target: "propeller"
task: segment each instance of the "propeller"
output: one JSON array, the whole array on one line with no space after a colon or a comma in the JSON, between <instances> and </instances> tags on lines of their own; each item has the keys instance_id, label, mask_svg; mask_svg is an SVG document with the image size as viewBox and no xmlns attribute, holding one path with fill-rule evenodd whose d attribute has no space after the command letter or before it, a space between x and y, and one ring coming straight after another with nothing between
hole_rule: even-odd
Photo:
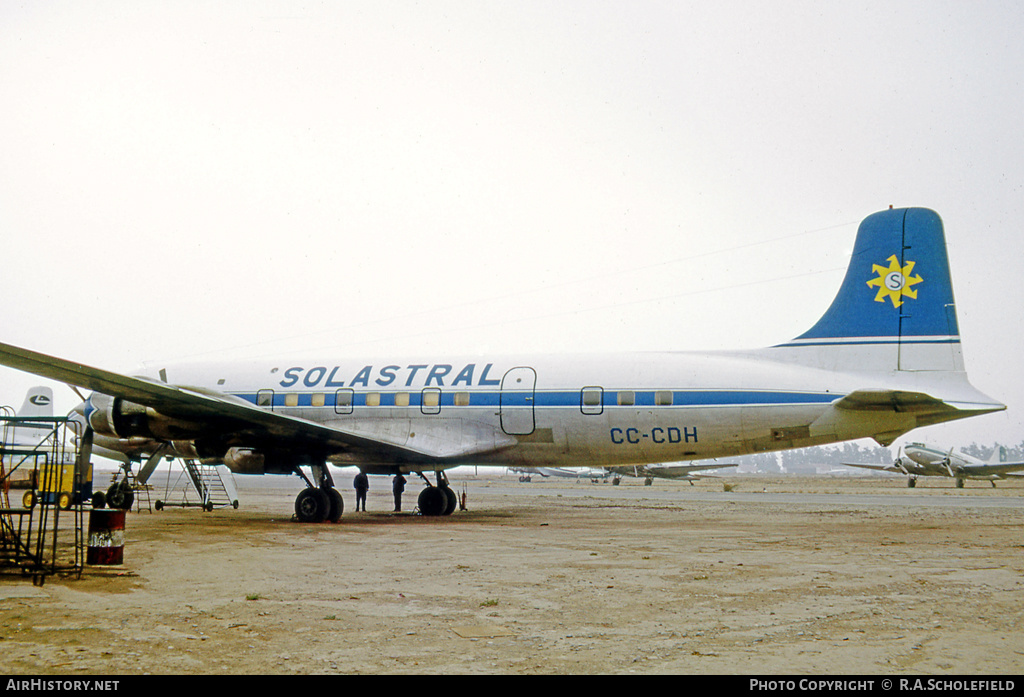
<instances>
[{"instance_id":1,"label":"propeller","mask_svg":"<svg viewBox=\"0 0 1024 697\"><path fill-rule=\"evenodd\" d=\"M78 449L78 472L85 472L91 460L93 440L93 429L87 426L81 439L77 441Z\"/></svg>"},{"instance_id":2,"label":"propeller","mask_svg":"<svg viewBox=\"0 0 1024 697\"><path fill-rule=\"evenodd\" d=\"M910 474L906 468L903 463L902 452L902 445L898 450L898 454L894 461L894 466L906 474Z\"/></svg>"},{"instance_id":3,"label":"propeller","mask_svg":"<svg viewBox=\"0 0 1024 697\"><path fill-rule=\"evenodd\" d=\"M943 465L946 469L950 477L955 477L954 471L951 464L951 460L954 449L955 448L951 448L949 452L943 460Z\"/></svg>"},{"instance_id":4,"label":"propeller","mask_svg":"<svg viewBox=\"0 0 1024 697\"><path fill-rule=\"evenodd\" d=\"M79 399L83 402L87 401L87 399L77 387L68 383L64 383L79 397Z\"/></svg>"},{"instance_id":5,"label":"propeller","mask_svg":"<svg viewBox=\"0 0 1024 697\"><path fill-rule=\"evenodd\" d=\"M165 442L158 446L149 458L147 462L140 470L136 477L137 484L143 485L147 483L149 478L159 464L161 460L171 449L170 443Z\"/></svg>"}]
</instances>

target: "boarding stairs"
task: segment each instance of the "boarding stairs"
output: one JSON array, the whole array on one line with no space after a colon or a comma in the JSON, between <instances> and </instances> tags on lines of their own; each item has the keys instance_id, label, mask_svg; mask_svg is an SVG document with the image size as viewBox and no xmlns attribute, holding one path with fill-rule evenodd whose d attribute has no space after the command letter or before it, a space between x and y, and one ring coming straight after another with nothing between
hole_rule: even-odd
<instances>
[{"instance_id":1,"label":"boarding stairs","mask_svg":"<svg viewBox=\"0 0 1024 697\"><path fill-rule=\"evenodd\" d=\"M182 472L173 485L168 477L166 500L157 500L156 505L157 510L167 507L198 507L205 511L211 511L215 508L232 507L238 509L238 499L232 475L226 467L201 464L192 459L182 459ZM175 500L170 500L172 492L179 497Z\"/></svg>"}]
</instances>

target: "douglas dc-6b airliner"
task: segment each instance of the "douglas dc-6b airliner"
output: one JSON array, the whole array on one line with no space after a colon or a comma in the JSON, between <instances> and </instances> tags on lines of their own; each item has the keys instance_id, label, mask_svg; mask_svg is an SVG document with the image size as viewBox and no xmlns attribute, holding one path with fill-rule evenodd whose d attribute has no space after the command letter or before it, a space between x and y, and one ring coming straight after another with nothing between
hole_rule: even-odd
<instances>
[{"instance_id":1,"label":"douglas dc-6b airliner","mask_svg":"<svg viewBox=\"0 0 1024 697\"><path fill-rule=\"evenodd\" d=\"M304 522L337 521L344 507L328 465L355 466L370 474L416 473L427 483L417 502L422 515L450 515L457 503L443 470L460 465L535 467L628 465L726 457L869 437L886 446L914 428L1006 409L971 386L965 374L942 222L933 210L911 208L879 211L861 222L848 271L833 303L816 324L796 339L761 350L711 353L653 352L609 355L455 356L345 360L327 356L316 360L164 365L141 377L130 377L0 343L0 364L93 390L78 410L89 424L84 441L140 459L169 455L225 464L238 474L298 474L308 485L295 500L296 515Z\"/></svg>"}]
</instances>

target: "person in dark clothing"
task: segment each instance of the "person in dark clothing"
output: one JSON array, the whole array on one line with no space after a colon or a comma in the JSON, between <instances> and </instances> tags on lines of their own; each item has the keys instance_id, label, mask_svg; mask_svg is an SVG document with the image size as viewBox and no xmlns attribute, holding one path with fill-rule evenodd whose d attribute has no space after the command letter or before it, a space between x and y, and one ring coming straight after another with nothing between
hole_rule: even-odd
<instances>
[{"instance_id":1,"label":"person in dark clothing","mask_svg":"<svg viewBox=\"0 0 1024 697\"><path fill-rule=\"evenodd\" d=\"M393 484L393 491L395 502L395 512L401 512L401 501L403 492L404 492L406 480L401 474L397 474L394 479Z\"/></svg>"},{"instance_id":2,"label":"person in dark clothing","mask_svg":"<svg viewBox=\"0 0 1024 697\"><path fill-rule=\"evenodd\" d=\"M356 511L360 511L360 501L362 505L362 511L366 512L366 499L368 488L368 477L364 472L360 471L354 478L353 485L356 491Z\"/></svg>"}]
</instances>

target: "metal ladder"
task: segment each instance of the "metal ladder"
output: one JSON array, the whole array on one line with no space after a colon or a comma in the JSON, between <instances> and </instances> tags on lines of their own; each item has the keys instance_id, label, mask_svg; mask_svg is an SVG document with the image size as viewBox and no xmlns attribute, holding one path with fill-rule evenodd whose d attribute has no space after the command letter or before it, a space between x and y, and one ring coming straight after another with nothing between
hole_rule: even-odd
<instances>
[{"instance_id":1,"label":"metal ladder","mask_svg":"<svg viewBox=\"0 0 1024 697\"><path fill-rule=\"evenodd\" d=\"M214 508L229 507L238 508L238 498L230 472L226 480L221 471L217 466L201 464L191 459L182 459L183 474L191 485L191 489L198 497L198 501L190 501L190 488L186 485L180 489L182 496L180 501L157 500L156 505L157 510L167 507L198 507L211 512ZM173 486L168 478L167 496L172 488L176 489L183 478L180 474Z\"/></svg>"}]
</instances>

